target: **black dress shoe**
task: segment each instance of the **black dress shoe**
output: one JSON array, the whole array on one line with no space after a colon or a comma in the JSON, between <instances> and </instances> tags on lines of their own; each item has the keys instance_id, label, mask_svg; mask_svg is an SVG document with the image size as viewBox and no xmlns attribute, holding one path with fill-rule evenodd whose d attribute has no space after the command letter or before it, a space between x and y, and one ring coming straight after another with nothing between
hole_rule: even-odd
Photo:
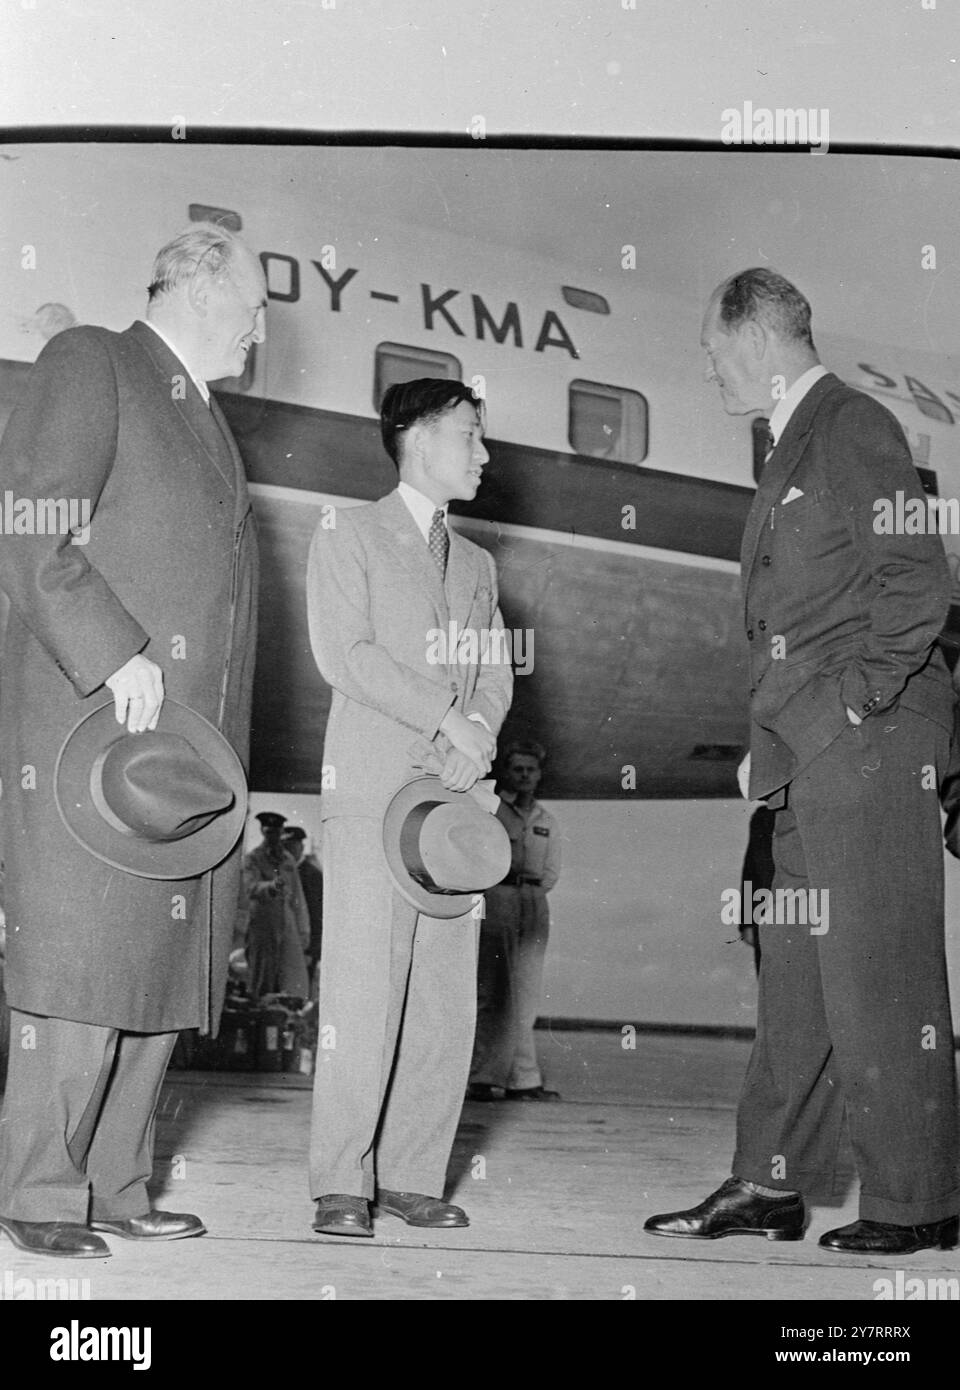
<instances>
[{"instance_id":1,"label":"black dress shoe","mask_svg":"<svg viewBox=\"0 0 960 1390\"><path fill-rule=\"evenodd\" d=\"M506 1099L516 1101L541 1102L559 1102L561 1098L558 1092L545 1089L542 1085L537 1087L517 1089L508 1088L505 1092Z\"/></svg>"},{"instance_id":2,"label":"black dress shoe","mask_svg":"<svg viewBox=\"0 0 960 1390\"><path fill-rule=\"evenodd\" d=\"M0 1228L19 1249L32 1253L43 1254L65 1258L102 1258L111 1256L110 1246L84 1225L64 1222L29 1222L0 1217Z\"/></svg>"},{"instance_id":3,"label":"black dress shoe","mask_svg":"<svg viewBox=\"0 0 960 1390\"><path fill-rule=\"evenodd\" d=\"M754 1193L739 1179L731 1177L716 1191L697 1206L689 1210L653 1216L645 1222L644 1230L657 1235L705 1239L737 1234L758 1234L777 1241L799 1240L803 1238L805 1215L802 1197L798 1194L789 1194L783 1197L769 1197Z\"/></svg>"},{"instance_id":4,"label":"black dress shoe","mask_svg":"<svg viewBox=\"0 0 960 1390\"><path fill-rule=\"evenodd\" d=\"M828 1231L819 1239L819 1245L831 1250L847 1253L902 1255L915 1253L925 1249L953 1250L957 1245L960 1234L960 1218L953 1216L934 1223L908 1226L864 1220L859 1220L842 1227Z\"/></svg>"},{"instance_id":5,"label":"black dress shoe","mask_svg":"<svg viewBox=\"0 0 960 1390\"><path fill-rule=\"evenodd\" d=\"M153 1210L140 1217L91 1220L91 1229L133 1240L170 1240L202 1235L206 1230L204 1223L196 1215Z\"/></svg>"},{"instance_id":6,"label":"black dress shoe","mask_svg":"<svg viewBox=\"0 0 960 1390\"><path fill-rule=\"evenodd\" d=\"M368 1200L364 1198L348 1194L327 1194L317 1200L312 1228L315 1232L326 1234L372 1237L373 1231Z\"/></svg>"},{"instance_id":7,"label":"black dress shoe","mask_svg":"<svg viewBox=\"0 0 960 1390\"><path fill-rule=\"evenodd\" d=\"M486 1083L471 1083L468 1087L465 1099L472 1102L496 1102L501 1098L497 1093L498 1088Z\"/></svg>"},{"instance_id":8,"label":"black dress shoe","mask_svg":"<svg viewBox=\"0 0 960 1390\"><path fill-rule=\"evenodd\" d=\"M391 1191L380 1189L377 1194L376 1204L378 1211L399 1217L409 1225L419 1227L453 1228L469 1226L469 1220L466 1214L460 1207L446 1203L441 1199L422 1194Z\"/></svg>"}]
</instances>

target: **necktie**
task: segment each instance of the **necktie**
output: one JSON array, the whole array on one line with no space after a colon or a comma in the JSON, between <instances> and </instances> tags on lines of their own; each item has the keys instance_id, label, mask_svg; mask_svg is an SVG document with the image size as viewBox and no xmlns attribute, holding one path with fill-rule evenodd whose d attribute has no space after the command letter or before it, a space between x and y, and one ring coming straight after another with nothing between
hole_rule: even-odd
<instances>
[{"instance_id":1,"label":"necktie","mask_svg":"<svg viewBox=\"0 0 960 1390\"><path fill-rule=\"evenodd\" d=\"M445 576L446 565L449 546L449 537L445 523L443 509L436 509L431 521L428 539L428 546L440 572L441 578Z\"/></svg>"},{"instance_id":2,"label":"necktie","mask_svg":"<svg viewBox=\"0 0 960 1390\"><path fill-rule=\"evenodd\" d=\"M773 434L768 425L761 433L762 444L764 451L764 463L768 460L775 447L775 442Z\"/></svg>"}]
</instances>

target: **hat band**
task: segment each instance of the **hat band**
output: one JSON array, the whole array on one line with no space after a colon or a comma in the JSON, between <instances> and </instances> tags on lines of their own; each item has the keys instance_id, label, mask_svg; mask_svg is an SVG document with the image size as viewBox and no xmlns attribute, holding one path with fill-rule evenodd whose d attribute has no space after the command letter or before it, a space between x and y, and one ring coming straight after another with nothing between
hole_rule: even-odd
<instances>
[{"instance_id":1,"label":"hat band","mask_svg":"<svg viewBox=\"0 0 960 1390\"><path fill-rule=\"evenodd\" d=\"M420 832L427 817L434 809L446 803L439 801L423 801L413 807L406 817L400 830L399 839L401 858L409 876L422 887L433 894L460 897L464 896L464 890L439 887L426 868L420 852Z\"/></svg>"},{"instance_id":2,"label":"hat band","mask_svg":"<svg viewBox=\"0 0 960 1390\"><path fill-rule=\"evenodd\" d=\"M90 791L93 802L98 812L112 828L128 837L137 838L137 832L117 817L104 796L102 786L102 772L105 761L113 745L109 744L99 753L92 764L90 774Z\"/></svg>"}]
</instances>

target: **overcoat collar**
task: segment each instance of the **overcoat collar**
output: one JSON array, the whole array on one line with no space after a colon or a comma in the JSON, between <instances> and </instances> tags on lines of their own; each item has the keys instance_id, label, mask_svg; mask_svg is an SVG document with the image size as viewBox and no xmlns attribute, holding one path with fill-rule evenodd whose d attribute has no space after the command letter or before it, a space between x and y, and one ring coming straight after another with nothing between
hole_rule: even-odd
<instances>
[{"instance_id":1,"label":"overcoat collar","mask_svg":"<svg viewBox=\"0 0 960 1390\"><path fill-rule=\"evenodd\" d=\"M826 397L844 384L834 373L828 373L814 384L791 416L779 440L762 471L755 496L744 530L741 549L741 571L745 582L753 567L760 538L772 507L776 506L786 491L791 476L798 465L809 442L818 410Z\"/></svg>"},{"instance_id":2,"label":"overcoat collar","mask_svg":"<svg viewBox=\"0 0 960 1390\"><path fill-rule=\"evenodd\" d=\"M157 374L164 378L167 392L181 423L210 459L231 491L240 492L239 479L244 476L241 459L222 412L211 393L210 406L205 403L181 360L145 322L137 321L126 332L148 356ZM168 389L174 376L182 377L186 386L182 395ZM224 449L229 457L229 464L223 455Z\"/></svg>"}]
</instances>

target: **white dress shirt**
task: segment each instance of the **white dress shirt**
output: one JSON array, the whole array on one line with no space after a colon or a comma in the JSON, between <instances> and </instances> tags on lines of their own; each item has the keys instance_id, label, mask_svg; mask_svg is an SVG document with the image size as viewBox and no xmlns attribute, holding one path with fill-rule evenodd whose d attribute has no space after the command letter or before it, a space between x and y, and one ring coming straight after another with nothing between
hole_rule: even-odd
<instances>
[{"instance_id":1,"label":"white dress shirt","mask_svg":"<svg viewBox=\"0 0 960 1390\"><path fill-rule=\"evenodd\" d=\"M417 525L425 542L429 545L429 534L434 512L439 509L435 503L418 490L403 481L399 481L398 490L401 497ZM447 523L447 504L439 508L443 513L445 526Z\"/></svg>"}]
</instances>

